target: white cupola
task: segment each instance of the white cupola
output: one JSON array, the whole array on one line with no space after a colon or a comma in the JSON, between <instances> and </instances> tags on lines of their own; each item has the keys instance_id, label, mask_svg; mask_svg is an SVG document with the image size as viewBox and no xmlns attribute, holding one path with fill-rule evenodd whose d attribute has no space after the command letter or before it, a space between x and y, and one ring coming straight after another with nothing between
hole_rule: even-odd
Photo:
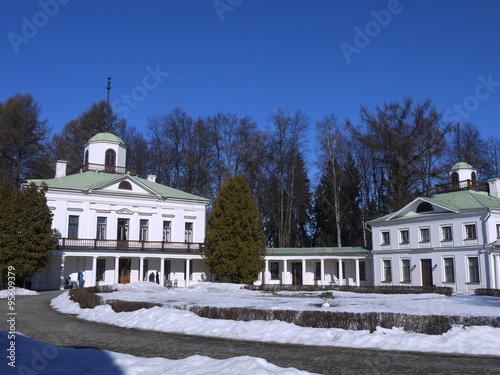
<instances>
[{"instance_id":1,"label":"white cupola","mask_svg":"<svg viewBox=\"0 0 500 375\"><path fill-rule=\"evenodd\" d=\"M89 140L84 146L84 169L115 173L125 173L126 159L126 147L124 142L117 136L111 133L99 133L90 138Z\"/></svg>"},{"instance_id":2,"label":"white cupola","mask_svg":"<svg viewBox=\"0 0 500 375\"><path fill-rule=\"evenodd\" d=\"M467 163L463 162L460 162L453 165L449 172L450 182L452 184L457 184L461 181L466 181L468 180L473 181L477 181L477 170Z\"/></svg>"}]
</instances>

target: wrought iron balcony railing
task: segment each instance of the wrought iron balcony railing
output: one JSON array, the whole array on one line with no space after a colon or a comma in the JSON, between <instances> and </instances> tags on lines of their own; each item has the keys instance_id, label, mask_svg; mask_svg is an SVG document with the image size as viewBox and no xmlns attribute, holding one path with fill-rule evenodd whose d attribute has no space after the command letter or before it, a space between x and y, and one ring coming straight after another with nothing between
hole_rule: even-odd
<instances>
[{"instance_id":1,"label":"wrought iron balcony railing","mask_svg":"<svg viewBox=\"0 0 500 375\"><path fill-rule=\"evenodd\" d=\"M489 187L488 183L471 180L463 180L465 181L454 182L443 184L436 185L431 192L435 194L446 192L456 191L461 190L469 190L484 191L489 192Z\"/></svg>"},{"instance_id":2,"label":"wrought iron balcony railing","mask_svg":"<svg viewBox=\"0 0 500 375\"><path fill-rule=\"evenodd\" d=\"M145 250L179 251L204 251L204 243L176 242L150 241L120 240L81 239L60 238L58 241L58 248L62 249L66 248L89 249L114 249Z\"/></svg>"}]
</instances>

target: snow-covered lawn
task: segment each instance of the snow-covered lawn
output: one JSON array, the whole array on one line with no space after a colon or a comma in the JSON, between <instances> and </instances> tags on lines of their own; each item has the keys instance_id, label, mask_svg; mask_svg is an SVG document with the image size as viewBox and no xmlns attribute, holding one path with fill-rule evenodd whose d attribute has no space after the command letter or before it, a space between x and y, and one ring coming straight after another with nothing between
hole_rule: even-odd
<instances>
[{"instance_id":1,"label":"snow-covered lawn","mask_svg":"<svg viewBox=\"0 0 500 375\"><path fill-rule=\"evenodd\" d=\"M190 288L166 289L154 283L143 282L116 286L117 292L100 294L106 299L117 299L160 303L164 306L132 312L115 313L108 304L91 309L82 309L64 293L52 301L52 306L62 312L74 314L83 319L126 327L202 336L265 342L320 346L330 346L388 350L451 353L500 356L500 329L488 327L456 327L442 335L428 335L406 332L396 327L389 329L378 328L375 332L299 327L293 324L277 321L258 321L244 322L201 318L188 311L173 309L168 306L203 305L226 307L242 307L305 310L321 309L322 300L318 297L318 293L280 292L275 294L244 290L237 284L200 283ZM433 294L394 295L360 294L345 292L333 292L335 299L331 301L330 311L368 312L379 311L426 315L436 314L457 315L495 316L500 315L500 299L494 297L463 295L449 297Z\"/></svg>"},{"instance_id":2,"label":"snow-covered lawn","mask_svg":"<svg viewBox=\"0 0 500 375\"><path fill-rule=\"evenodd\" d=\"M200 375L213 374L230 375L234 374L245 375L306 375L311 373L290 368L282 368L274 365L261 358L243 356L222 360L197 355L178 360L173 360L162 358L143 358L125 354L108 351L101 351L93 349L82 349L64 348L48 344L17 334L16 338L15 367L8 366L7 360L3 360L0 369L0 374L82 374L105 375L147 375L151 374L160 375ZM0 349L2 353L8 353L9 346L9 340L6 332L0 331Z\"/></svg>"},{"instance_id":3,"label":"snow-covered lawn","mask_svg":"<svg viewBox=\"0 0 500 375\"><path fill-rule=\"evenodd\" d=\"M22 288L15 287L14 292L16 296L27 295L39 295L39 293L38 292ZM0 290L0 299L3 299L8 298L9 294L9 290L7 289L3 289L5 290Z\"/></svg>"}]
</instances>

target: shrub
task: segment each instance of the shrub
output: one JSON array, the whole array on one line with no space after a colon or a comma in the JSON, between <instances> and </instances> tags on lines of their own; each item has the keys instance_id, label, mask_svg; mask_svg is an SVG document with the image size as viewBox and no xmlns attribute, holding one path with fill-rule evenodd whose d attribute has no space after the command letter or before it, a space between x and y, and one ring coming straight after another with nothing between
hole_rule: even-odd
<instances>
[{"instance_id":1,"label":"shrub","mask_svg":"<svg viewBox=\"0 0 500 375\"><path fill-rule=\"evenodd\" d=\"M71 300L75 302L79 303L80 308L93 308L99 305L103 305L103 299L99 296L92 292L89 292L88 288L80 288L76 289L69 290L69 295Z\"/></svg>"},{"instance_id":2,"label":"shrub","mask_svg":"<svg viewBox=\"0 0 500 375\"><path fill-rule=\"evenodd\" d=\"M455 326L485 326L500 327L500 317L449 316L445 315L437 315L427 316L381 312L354 313L344 312L319 311L309 310L305 311L285 310L272 310L241 308L226 308L207 306L183 306L178 308L188 310L202 317L213 319L220 319L246 321L259 320L267 321L272 320L279 320L305 327L322 328L338 328L348 330L368 330L373 333L378 326L389 329L395 327L402 328L405 332L422 333L432 335L443 334Z\"/></svg>"},{"instance_id":3,"label":"shrub","mask_svg":"<svg viewBox=\"0 0 500 375\"><path fill-rule=\"evenodd\" d=\"M157 306L161 308L162 304L156 303L136 301L111 300L106 302L109 304L115 312L130 312L142 309L144 308L147 309Z\"/></svg>"},{"instance_id":4,"label":"shrub","mask_svg":"<svg viewBox=\"0 0 500 375\"><path fill-rule=\"evenodd\" d=\"M475 289L475 294L478 295L492 296L496 297L500 297L500 289L495 289L481 288L477 288L479 289Z\"/></svg>"}]
</instances>

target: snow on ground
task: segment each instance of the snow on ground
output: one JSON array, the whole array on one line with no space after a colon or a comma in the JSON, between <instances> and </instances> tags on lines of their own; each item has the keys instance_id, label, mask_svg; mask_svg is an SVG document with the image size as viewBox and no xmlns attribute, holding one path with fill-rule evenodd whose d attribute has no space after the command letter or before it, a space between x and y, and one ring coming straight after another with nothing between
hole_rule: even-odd
<instances>
[{"instance_id":1,"label":"snow on ground","mask_svg":"<svg viewBox=\"0 0 500 375\"><path fill-rule=\"evenodd\" d=\"M39 295L39 293L38 292L22 288L15 287L17 288L13 289L15 290L15 296L28 295ZM8 297L9 295L9 290L7 289L3 289L5 290L0 290L0 299L4 299Z\"/></svg>"},{"instance_id":2,"label":"snow on ground","mask_svg":"<svg viewBox=\"0 0 500 375\"><path fill-rule=\"evenodd\" d=\"M171 306L192 305L205 305L227 307L233 306L259 308L304 310L321 309L322 300L318 297L318 293L280 292L275 294L244 290L239 285L206 283L197 284L190 288L166 289L154 283L143 282L117 286L118 292L100 294L106 299L120 299L161 303L165 306L131 312L115 313L108 304L91 309L82 309L69 299L67 292L52 300L51 306L62 312L74 314L83 319L125 327L174 333L242 340L301 345L346 347L385 350L392 350L500 356L500 328L482 327L455 327L443 335L428 335L405 332L397 327L390 329L378 328L375 332L301 327L280 321L259 321L243 322L202 318L188 311L167 308ZM347 292L333 292L335 298L327 310L360 312L381 311L429 315L434 314L498 316L500 312L500 299L494 297L463 295L448 297L434 294L402 295L360 294Z\"/></svg>"},{"instance_id":3,"label":"snow on ground","mask_svg":"<svg viewBox=\"0 0 500 375\"><path fill-rule=\"evenodd\" d=\"M8 365L12 359L2 360L0 367L0 374L64 374L123 375L163 374L174 375L203 375L216 374L229 375L233 374L252 375L305 375L311 373L289 368L282 368L274 365L263 359L247 356L234 357L226 360L220 360L198 355L192 356L179 360L173 360L162 358L142 358L120 353L90 349L82 349L64 348L48 344L17 334L15 341L15 368ZM6 332L0 331L0 352L9 354L9 340Z\"/></svg>"}]
</instances>

